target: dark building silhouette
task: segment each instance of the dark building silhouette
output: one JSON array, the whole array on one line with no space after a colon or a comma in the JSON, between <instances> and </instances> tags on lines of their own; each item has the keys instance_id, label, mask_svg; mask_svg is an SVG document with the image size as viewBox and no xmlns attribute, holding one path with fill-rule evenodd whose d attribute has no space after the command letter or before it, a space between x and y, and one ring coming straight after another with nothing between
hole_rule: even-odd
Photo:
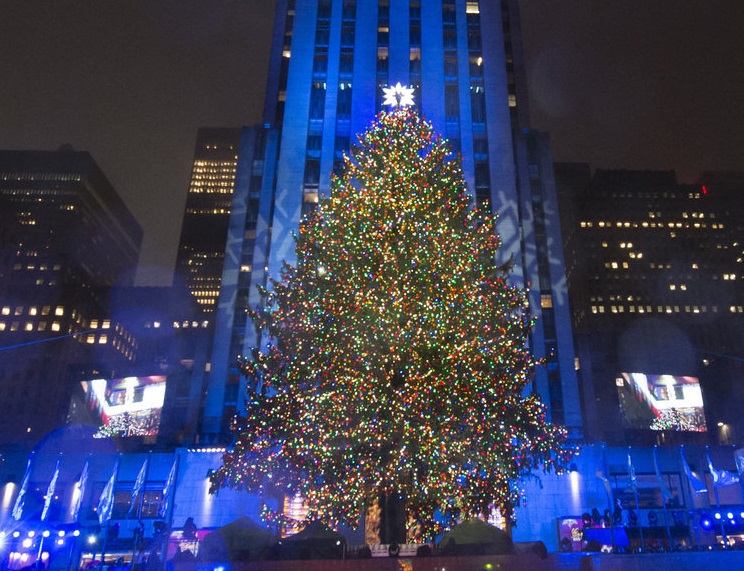
<instances>
[{"instance_id":1,"label":"dark building silhouette","mask_svg":"<svg viewBox=\"0 0 744 571\"><path fill-rule=\"evenodd\" d=\"M198 132L177 257L175 279L186 284L209 320L213 315L219 293L225 247L240 141L240 128L201 128Z\"/></svg>"},{"instance_id":2,"label":"dark building silhouette","mask_svg":"<svg viewBox=\"0 0 744 571\"><path fill-rule=\"evenodd\" d=\"M744 174L706 174L694 185L678 184L672 171L624 171L596 170L592 176L588 164L557 164L555 170L560 194L569 287L589 437L613 443L729 442L742 431L741 414L744 396L738 382L743 373L744 341L742 286L744 211Z\"/></svg>"},{"instance_id":3,"label":"dark building silhouette","mask_svg":"<svg viewBox=\"0 0 744 571\"><path fill-rule=\"evenodd\" d=\"M0 276L0 400L8 404L0 417L0 441L18 444L34 441L64 422L71 390L71 370L78 368L97 368L99 362L110 366L131 362L135 357L136 339L121 323L110 320L105 309L106 290L111 286L132 284L142 237L141 228L89 154L64 148L56 152L32 151L0 151L0 200L4 203L3 215L10 223L3 231Z\"/></svg>"}]
</instances>

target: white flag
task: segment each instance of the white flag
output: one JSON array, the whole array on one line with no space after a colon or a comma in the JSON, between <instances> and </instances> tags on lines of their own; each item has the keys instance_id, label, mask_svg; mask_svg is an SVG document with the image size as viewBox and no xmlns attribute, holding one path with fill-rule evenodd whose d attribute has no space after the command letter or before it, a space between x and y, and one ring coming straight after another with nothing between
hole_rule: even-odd
<instances>
[{"instance_id":1,"label":"white flag","mask_svg":"<svg viewBox=\"0 0 744 571\"><path fill-rule=\"evenodd\" d=\"M25 471L21 486L12 511L12 517L17 521L21 519L25 502L25 498L29 482L33 457L34 453L32 452L29 456L27 463L26 471Z\"/></svg>"},{"instance_id":2,"label":"white flag","mask_svg":"<svg viewBox=\"0 0 744 571\"><path fill-rule=\"evenodd\" d=\"M599 458L596 464L596 476L603 484L608 498L608 502L611 507L612 504L612 491L611 484L606 474L605 466L606 462L605 453L605 449L604 445L602 445Z\"/></svg>"},{"instance_id":3,"label":"white flag","mask_svg":"<svg viewBox=\"0 0 744 571\"><path fill-rule=\"evenodd\" d=\"M55 491L57 480L59 476L61 457L60 453L57 459L53 475L48 486L44 502L41 518L42 523L47 519Z\"/></svg>"},{"instance_id":4,"label":"white flag","mask_svg":"<svg viewBox=\"0 0 744 571\"><path fill-rule=\"evenodd\" d=\"M131 515L134 510L136 503L136 499L139 494L144 491L148 468L149 460L150 456L148 454L139 472L133 487L130 501L130 505L128 515Z\"/></svg>"},{"instance_id":5,"label":"white flag","mask_svg":"<svg viewBox=\"0 0 744 571\"><path fill-rule=\"evenodd\" d=\"M73 522L79 521L79 517L87 484L90 460L88 457L84 465L79 478L75 486L73 496L73 500L70 513Z\"/></svg>"},{"instance_id":6,"label":"white flag","mask_svg":"<svg viewBox=\"0 0 744 571\"><path fill-rule=\"evenodd\" d=\"M628 469L628 473L630 480L630 486L635 493L638 488L636 475L635 470L632 463L631 451L631 447L629 445L627 455Z\"/></svg>"},{"instance_id":7,"label":"white flag","mask_svg":"<svg viewBox=\"0 0 744 571\"><path fill-rule=\"evenodd\" d=\"M178 463L178 456L175 457L173 464L163 490L162 499L158 511L158 518L166 518L168 510L172 497L175 486Z\"/></svg>"},{"instance_id":8,"label":"white flag","mask_svg":"<svg viewBox=\"0 0 744 571\"><path fill-rule=\"evenodd\" d=\"M701 480L695 476L693 474L686 459L684 449L684 445L680 445L680 452L681 458L683 465L684 470L689 482L692 487L695 494L704 494L708 492L706 484Z\"/></svg>"},{"instance_id":9,"label":"white flag","mask_svg":"<svg viewBox=\"0 0 744 571\"><path fill-rule=\"evenodd\" d=\"M100 497L97 510L99 522L102 525L110 520L112 514L114 502L114 493L120 460L118 456L110 477L105 486Z\"/></svg>"},{"instance_id":10,"label":"white flag","mask_svg":"<svg viewBox=\"0 0 744 571\"><path fill-rule=\"evenodd\" d=\"M706 447L706 453L708 465L712 478L714 487L725 487L734 485L740 482L739 476L729 471L716 469L713 464L710 456L709 447Z\"/></svg>"},{"instance_id":11,"label":"white flag","mask_svg":"<svg viewBox=\"0 0 744 571\"><path fill-rule=\"evenodd\" d=\"M671 492L665 484L662 477L659 466L658 459L658 447L654 445L653 449L653 453L654 467L656 475L662 496L666 500L670 500L674 497Z\"/></svg>"},{"instance_id":12,"label":"white flag","mask_svg":"<svg viewBox=\"0 0 744 571\"><path fill-rule=\"evenodd\" d=\"M744 449L737 449L734 453L735 461L739 475L744 477Z\"/></svg>"}]
</instances>

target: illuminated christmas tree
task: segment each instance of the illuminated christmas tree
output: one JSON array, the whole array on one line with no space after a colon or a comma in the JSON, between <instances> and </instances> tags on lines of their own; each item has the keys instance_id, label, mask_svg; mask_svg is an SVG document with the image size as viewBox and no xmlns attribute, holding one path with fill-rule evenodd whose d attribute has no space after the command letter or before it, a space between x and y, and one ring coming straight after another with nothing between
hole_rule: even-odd
<instances>
[{"instance_id":1,"label":"illuminated christmas tree","mask_svg":"<svg viewBox=\"0 0 744 571\"><path fill-rule=\"evenodd\" d=\"M437 532L443 519L486 513L490 505L507 506L516 500L516 480L534 469L560 467L567 459L564 430L546 422L545 408L535 396L524 396L537 363L525 345L532 324L523 290L508 283L508 267L495 263L499 243L493 216L472 206L458 161L446 144L414 110L401 107L381 116L359 140L341 174L333 180L330 197L321 199L316 210L302 221L296 240L297 261L265 295L265 306L251 315L259 330L268 332L273 341L241 362L250 386L247 414L234 419L235 445L212 478L213 490L226 486L276 497L299 495L307 500L312 518L356 524L366 500L384 493L404 498L407 511L422 536Z\"/></svg>"}]
</instances>

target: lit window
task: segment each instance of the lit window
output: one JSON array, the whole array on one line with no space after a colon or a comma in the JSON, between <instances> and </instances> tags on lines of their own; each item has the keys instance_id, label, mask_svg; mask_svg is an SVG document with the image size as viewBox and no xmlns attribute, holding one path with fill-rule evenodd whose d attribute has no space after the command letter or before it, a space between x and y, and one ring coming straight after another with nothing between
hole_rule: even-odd
<instances>
[{"instance_id":1,"label":"lit window","mask_svg":"<svg viewBox=\"0 0 744 571\"><path fill-rule=\"evenodd\" d=\"M6 326L5 322L1 321L0 322L0 331L5 331L6 327Z\"/></svg>"},{"instance_id":2,"label":"lit window","mask_svg":"<svg viewBox=\"0 0 744 571\"><path fill-rule=\"evenodd\" d=\"M156 322L153 323L154 328L160 328L161 324L161 323L156 321Z\"/></svg>"},{"instance_id":3,"label":"lit window","mask_svg":"<svg viewBox=\"0 0 744 571\"><path fill-rule=\"evenodd\" d=\"M99 344L106 344L108 339L106 334L101 334L98 341Z\"/></svg>"},{"instance_id":4,"label":"lit window","mask_svg":"<svg viewBox=\"0 0 744 571\"><path fill-rule=\"evenodd\" d=\"M466 13L469 14L479 14L479 2L477 1L467 1L466 4Z\"/></svg>"},{"instance_id":5,"label":"lit window","mask_svg":"<svg viewBox=\"0 0 744 571\"><path fill-rule=\"evenodd\" d=\"M55 316L63 316L64 314L64 308L61 306L57 306L55 309Z\"/></svg>"},{"instance_id":6,"label":"lit window","mask_svg":"<svg viewBox=\"0 0 744 571\"><path fill-rule=\"evenodd\" d=\"M9 315L10 313L10 307L6 306L5 305L2 309L2 315Z\"/></svg>"},{"instance_id":7,"label":"lit window","mask_svg":"<svg viewBox=\"0 0 744 571\"><path fill-rule=\"evenodd\" d=\"M33 331L34 327L33 323L31 322L27 322L25 326L25 331Z\"/></svg>"},{"instance_id":8,"label":"lit window","mask_svg":"<svg viewBox=\"0 0 744 571\"><path fill-rule=\"evenodd\" d=\"M55 321L55 322L52 323L51 329L56 332L60 331L60 323Z\"/></svg>"},{"instance_id":9,"label":"lit window","mask_svg":"<svg viewBox=\"0 0 744 571\"><path fill-rule=\"evenodd\" d=\"M23 306L18 306L15 308L14 315L22 315L23 313Z\"/></svg>"},{"instance_id":10,"label":"lit window","mask_svg":"<svg viewBox=\"0 0 744 571\"><path fill-rule=\"evenodd\" d=\"M16 322L12 322L10 327L10 331L17 331L19 327L19 322L15 321Z\"/></svg>"},{"instance_id":11,"label":"lit window","mask_svg":"<svg viewBox=\"0 0 744 571\"><path fill-rule=\"evenodd\" d=\"M37 315L37 307L34 306L29 308L29 315L33 316Z\"/></svg>"},{"instance_id":12,"label":"lit window","mask_svg":"<svg viewBox=\"0 0 744 571\"><path fill-rule=\"evenodd\" d=\"M98 327L98 320L96 319L90 321L90 328L93 329L97 329Z\"/></svg>"},{"instance_id":13,"label":"lit window","mask_svg":"<svg viewBox=\"0 0 744 571\"><path fill-rule=\"evenodd\" d=\"M38 331L45 331L46 329L47 323L44 321L40 321L37 328Z\"/></svg>"},{"instance_id":14,"label":"lit window","mask_svg":"<svg viewBox=\"0 0 744 571\"><path fill-rule=\"evenodd\" d=\"M544 308L552 308L553 306L552 295L550 294L541 294L541 307Z\"/></svg>"},{"instance_id":15,"label":"lit window","mask_svg":"<svg viewBox=\"0 0 744 571\"><path fill-rule=\"evenodd\" d=\"M41 314L44 316L49 315L51 308L50 306L43 306Z\"/></svg>"},{"instance_id":16,"label":"lit window","mask_svg":"<svg viewBox=\"0 0 744 571\"><path fill-rule=\"evenodd\" d=\"M91 344L95 343L95 335L93 334L89 334L86 338L86 343Z\"/></svg>"},{"instance_id":17,"label":"lit window","mask_svg":"<svg viewBox=\"0 0 744 571\"><path fill-rule=\"evenodd\" d=\"M102 324L102 329L109 329L110 327L110 320L104 320Z\"/></svg>"}]
</instances>

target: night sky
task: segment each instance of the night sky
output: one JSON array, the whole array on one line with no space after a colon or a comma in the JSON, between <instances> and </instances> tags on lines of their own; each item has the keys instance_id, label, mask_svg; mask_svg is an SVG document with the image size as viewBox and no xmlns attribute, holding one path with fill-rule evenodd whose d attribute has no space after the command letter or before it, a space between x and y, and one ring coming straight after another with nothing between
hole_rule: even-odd
<instances>
[{"instance_id":1,"label":"night sky","mask_svg":"<svg viewBox=\"0 0 744 571\"><path fill-rule=\"evenodd\" d=\"M260 123L274 5L273 0L0 0L0 149L53 150L66 143L92 154L143 226L145 233L138 284L168 285L175 258L197 127L239 126ZM589 162L596 168L676 169L680 182L692 182L704 170L744 170L744 0L521 0L532 126L551 133L555 160Z\"/></svg>"}]
</instances>

